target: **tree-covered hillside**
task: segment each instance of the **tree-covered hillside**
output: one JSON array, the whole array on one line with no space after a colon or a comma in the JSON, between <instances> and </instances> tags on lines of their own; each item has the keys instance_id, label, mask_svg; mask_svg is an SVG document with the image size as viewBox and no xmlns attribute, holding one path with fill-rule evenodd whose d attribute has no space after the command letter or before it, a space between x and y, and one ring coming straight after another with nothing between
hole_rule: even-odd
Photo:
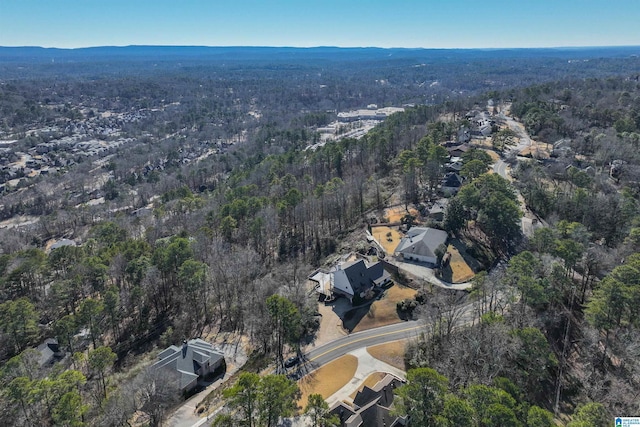
<instances>
[{"instance_id":1,"label":"tree-covered hillside","mask_svg":"<svg viewBox=\"0 0 640 427\"><path fill-rule=\"evenodd\" d=\"M327 72L334 83L296 69L286 83L278 70L242 68L227 79L220 69L195 68L192 73L66 79L7 79L0 86L2 138L10 141L2 165L22 162L20 154L74 134L79 127L91 128L84 143L95 137L105 144L125 135L135 142L86 156L74 150L44 153L60 163L58 171L3 186L0 209L5 228L0 230L0 380L2 420L12 425L33 425L33 419L48 425L126 425L136 411L145 412L154 425L178 399L174 390L153 387L159 380L143 369L160 348L192 336L226 334L251 342L252 360L281 358L285 345L294 348L317 329L316 301L304 284L307 275L341 251L358 250L352 237L393 201L416 211L440 195L448 154L446 145L471 123L464 114L486 108L488 99L521 122L540 148L520 157L509 153L507 133L497 151L477 143L460 158L462 187L450 200L442 222L431 222L461 239L483 264L465 301L474 305L473 320L464 322L456 298L443 299L436 310L424 310L429 321L422 337L407 348L409 383L398 392L402 408L429 407L427 422L458 422L453 415L467 413L473 425L545 425L551 415L571 426L595 424L601 415L638 413L638 327L640 229L637 144L640 139L640 85L636 76L570 79L524 88L511 88L449 99L443 103L414 106L392 116L359 139L347 138L310 149L319 139L317 130L337 108L413 100L412 83L403 88L401 69L389 70L392 87L357 79L343 80L334 68ZM54 336L68 355L61 364L39 367L33 347ZM489 171L493 160L488 151L511 163L513 182ZM541 225L531 236L523 235L519 222L523 204ZM429 382L435 396L432 402L411 402L421 381ZM506 118L491 110L497 135ZM50 246L64 237L79 245ZM473 91L486 88L475 81Z\"/></svg>"}]
</instances>

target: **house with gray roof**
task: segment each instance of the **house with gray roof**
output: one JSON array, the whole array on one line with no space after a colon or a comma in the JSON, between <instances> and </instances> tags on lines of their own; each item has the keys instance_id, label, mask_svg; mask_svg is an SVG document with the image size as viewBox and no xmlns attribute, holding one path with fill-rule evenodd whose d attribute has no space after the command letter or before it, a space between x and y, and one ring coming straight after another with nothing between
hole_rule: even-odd
<instances>
[{"instance_id":1,"label":"house with gray roof","mask_svg":"<svg viewBox=\"0 0 640 427\"><path fill-rule=\"evenodd\" d=\"M55 243L51 245L49 249L53 250L66 246L77 246L76 242L73 240L64 238L55 242Z\"/></svg>"},{"instance_id":2,"label":"house with gray roof","mask_svg":"<svg viewBox=\"0 0 640 427\"><path fill-rule=\"evenodd\" d=\"M401 240L394 252L394 255L405 260L416 261L433 264L437 264L436 250L441 245L445 245L447 240L448 235L446 231L431 228L421 227L412 227Z\"/></svg>"},{"instance_id":3,"label":"house with gray roof","mask_svg":"<svg viewBox=\"0 0 640 427\"><path fill-rule=\"evenodd\" d=\"M441 182L441 186L440 189L442 193L446 196L451 196L457 194L461 187L463 183L462 177L458 174L454 172L448 172L445 176Z\"/></svg>"},{"instance_id":4,"label":"house with gray roof","mask_svg":"<svg viewBox=\"0 0 640 427\"><path fill-rule=\"evenodd\" d=\"M442 198L435 201L433 205L428 209L429 217L437 221L443 221L444 217L447 207L449 203L449 199Z\"/></svg>"},{"instance_id":5,"label":"house with gray roof","mask_svg":"<svg viewBox=\"0 0 640 427\"><path fill-rule=\"evenodd\" d=\"M66 353L61 350L59 345L57 339L53 338L48 338L36 348L37 352L39 353L38 364L41 368L46 365L51 365L55 362L62 359Z\"/></svg>"},{"instance_id":6,"label":"house with gray roof","mask_svg":"<svg viewBox=\"0 0 640 427\"><path fill-rule=\"evenodd\" d=\"M407 421L406 417L392 415L392 406L394 398L394 390L405 382L389 373L372 388L364 386L362 390L358 392L353 401L353 407L342 401L336 403L330 408L330 412L338 417L340 421L339 427L392 427L407 426Z\"/></svg>"},{"instance_id":7,"label":"house with gray roof","mask_svg":"<svg viewBox=\"0 0 640 427\"><path fill-rule=\"evenodd\" d=\"M331 288L334 293L344 295L352 302L354 296L365 297L366 294L375 287L380 287L384 286L390 282L390 274L385 271L381 263L377 262L368 266L363 259L359 260L336 265L330 272Z\"/></svg>"},{"instance_id":8,"label":"house with gray roof","mask_svg":"<svg viewBox=\"0 0 640 427\"><path fill-rule=\"evenodd\" d=\"M337 295L341 295L347 297L352 303L354 296L365 297L366 294L375 287L381 287L385 286L391 282L391 276L383 267L382 263L378 262L370 264L366 263L362 258L354 261L339 263L332 267L329 272L317 271L308 278L317 283L316 287L316 291L330 298Z\"/></svg>"},{"instance_id":9,"label":"house with gray roof","mask_svg":"<svg viewBox=\"0 0 640 427\"><path fill-rule=\"evenodd\" d=\"M159 369L168 369L178 374L179 388L184 392L188 392L195 388L199 379L213 372L224 364L224 355L220 352L214 349L212 345L200 339L193 339L188 341L184 341L181 347L173 345L161 352L158 356L158 361L151 367Z\"/></svg>"}]
</instances>

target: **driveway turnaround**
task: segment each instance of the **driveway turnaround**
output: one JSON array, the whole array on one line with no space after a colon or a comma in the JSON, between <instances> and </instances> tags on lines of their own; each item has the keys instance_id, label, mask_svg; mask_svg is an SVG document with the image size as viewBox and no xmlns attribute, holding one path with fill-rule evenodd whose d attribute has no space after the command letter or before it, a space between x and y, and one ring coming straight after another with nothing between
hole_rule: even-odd
<instances>
[{"instance_id":1,"label":"driveway turnaround","mask_svg":"<svg viewBox=\"0 0 640 427\"><path fill-rule=\"evenodd\" d=\"M401 379L406 379L406 373L401 370L375 358L369 354L365 348L361 348L349 353L358 358L358 367L351 381L344 386L332 395L327 398L326 401L330 407L337 402L347 400L351 400L350 396L362 386L363 381L372 374L378 372L389 373Z\"/></svg>"}]
</instances>

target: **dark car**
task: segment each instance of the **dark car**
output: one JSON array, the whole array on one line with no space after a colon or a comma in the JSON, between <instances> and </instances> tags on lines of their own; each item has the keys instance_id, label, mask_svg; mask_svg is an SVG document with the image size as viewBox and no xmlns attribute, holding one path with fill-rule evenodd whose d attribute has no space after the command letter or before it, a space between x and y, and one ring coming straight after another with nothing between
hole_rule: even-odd
<instances>
[{"instance_id":1,"label":"dark car","mask_svg":"<svg viewBox=\"0 0 640 427\"><path fill-rule=\"evenodd\" d=\"M302 373L298 370L294 371L293 371L287 374L287 378L293 381L296 381L302 378Z\"/></svg>"},{"instance_id":2,"label":"dark car","mask_svg":"<svg viewBox=\"0 0 640 427\"><path fill-rule=\"evenodd\" d=\"M287 368L290 368L298 364L300 360L298 356L293 356L289 358L284 362L284 366Z\"/></svg>"}]
</instances>

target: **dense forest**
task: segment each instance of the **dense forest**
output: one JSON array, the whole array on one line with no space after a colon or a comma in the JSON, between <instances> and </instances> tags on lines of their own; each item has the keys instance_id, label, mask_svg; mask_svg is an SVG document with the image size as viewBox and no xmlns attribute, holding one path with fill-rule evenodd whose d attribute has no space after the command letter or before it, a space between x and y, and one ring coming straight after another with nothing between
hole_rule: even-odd
<instances>
[{"instance_id":1,"label":"dense forest","mask_svg":"<svg viewBox=\"0 0 640 427\"><path fill-rule=\"evenodd\" d=\"M0 53L0 139L15 141L2 155L8 164L17 154L74 134L80 125L90 128L85 137L111 141L123 135L136 141L92 157L59 148L46 154L61 164L57 173L5 185L0 199L0 219L38 218L20 227L0 229L0 377L2 418L10 425L128 425L137 410L147 413L151 425L159 425L180 395L143 368L159 348L205 333L228 333L251 341L252 363L282 354L285 343L293 348L317 329L316 300L304 286L306 275L338 254L357 249L351 236L366 229L371 214L381 212L397 196L406 207L426 204L435 196L447 158L444 145L469 123L464 114L492 102L506 106L536 142L547 143L544 155L514 156L494 132L495 151L511 164L513 182L487 172L492 162L483 149L470 150L463 158L464 187L451 199L440 227L464 240L483 266L465 300L475 307L472 322L463 321L458 299L434 290L437 309L421 310L429 326L407 349L408 384L398 390L399 404L419 425L548 426L555 420L569 426L607 425L613 415L638 413L640 265L640 155L640 83L636 74L638 59L619 52L576 63L554 52L505 52L452 57L442 52L422 67L425 52L393 51L399 58L385 61L375 52L359 51L347 58L328 49L309 62L292 61L295 50L255 61L224 51L222 61L190 55L179 67L171 57L153 71L154 55L131 62L107 57L111 69L100 71L104 63L51 51L31 59L28 52ZM336 112L369 104L407 106L359 139L347 138L307 150L319 140L318 128L335 119ZM233 408L218 425L241 416L242 386L279 389L285 402L295 397L295 386L278 377L246 375L223 394ZM70 356L61 363L41 368L33 347L54 336ZM521 235L519 197L544 226L530 236ZM82 243L49 250L50 243L63 237ZM425 383L434 395L418 397L413 388ZM540 63L549 64L544 73L525 71ZM292 415L296 410L283 403L280 415ZM290 324L280 325L278 316L286 310ZM21 78L16 71L27 62L31 68ZM58 54L54 68L41 59ZM578 50L569 59L588 55Z\"/></svg>"}]
</instances>

